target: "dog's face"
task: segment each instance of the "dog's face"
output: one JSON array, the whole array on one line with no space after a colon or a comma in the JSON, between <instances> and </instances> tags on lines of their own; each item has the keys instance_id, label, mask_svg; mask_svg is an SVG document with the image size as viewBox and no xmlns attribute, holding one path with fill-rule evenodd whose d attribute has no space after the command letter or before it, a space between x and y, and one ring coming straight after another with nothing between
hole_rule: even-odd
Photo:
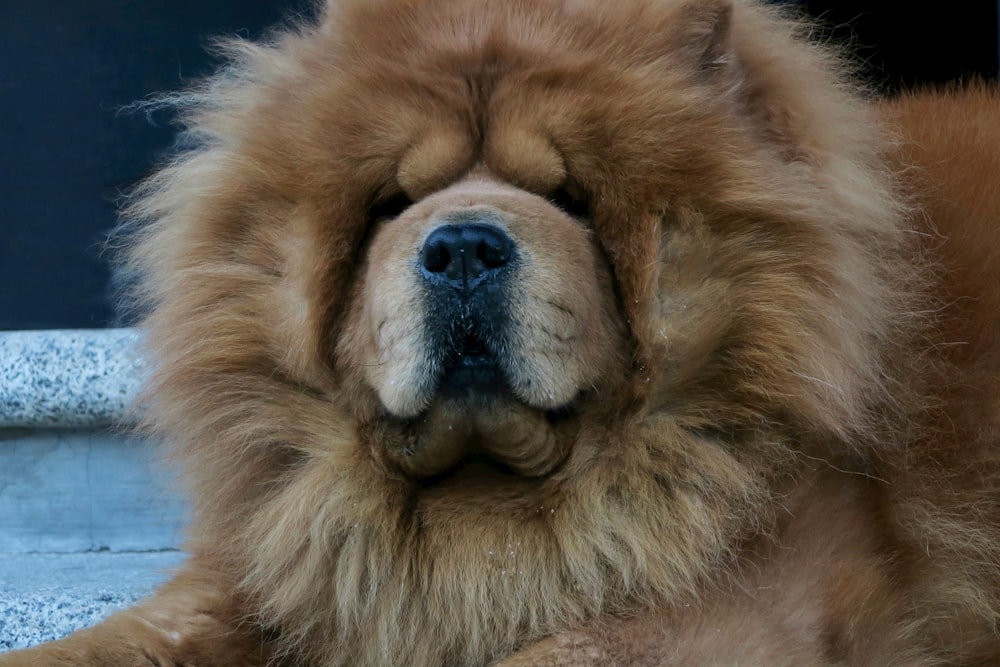
<instances>
[{"instance_id":1,"label":"dog's face","mask_svg":"<svg viewBox=\"0 0 1000 667\"><path fill-rule=\"evenodd\" d=\"M608 393L611 378L621 378L627 341L608 263L590 228L581 204L574 206L559 189L562 182L550 184L557 202L508 185L484 173L471 175L395 213L380 213L372 228L340 351L344 368L363 368L363 382L377 394L385 420L395 424L401 438L386 441L387 454L409 473L423 478L440 474L479 454L520 474L538 476L549 472L566 456L569 439L555 433L560 421L569 419L587 393ZM425 164L407 173L406 192L419 192L436 165Z\"/></svg>"}]
</instances>

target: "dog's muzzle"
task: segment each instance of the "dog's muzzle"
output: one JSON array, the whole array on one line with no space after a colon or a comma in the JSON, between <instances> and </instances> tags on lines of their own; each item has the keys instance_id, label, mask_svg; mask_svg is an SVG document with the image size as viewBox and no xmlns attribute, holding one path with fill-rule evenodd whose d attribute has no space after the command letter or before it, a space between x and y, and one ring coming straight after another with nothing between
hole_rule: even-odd
<instances>
[{"instance_id":1,"label":"dog's muzzle","mask_svg":"<svg viewBox=\"0 0 1000 667\"><path fill-rule=\"evenodd\" d=\"M453 398L501 393L508 388L504 370L510 351L508 336L510 309L508 294L509 279L517 260L517 244L492 216L478 212L449 217L448 222L433 229L427 236L419 253L419 265L426 301L426 327L432 348L440 362L440 393Z\"/></svg>"}]
</instances>

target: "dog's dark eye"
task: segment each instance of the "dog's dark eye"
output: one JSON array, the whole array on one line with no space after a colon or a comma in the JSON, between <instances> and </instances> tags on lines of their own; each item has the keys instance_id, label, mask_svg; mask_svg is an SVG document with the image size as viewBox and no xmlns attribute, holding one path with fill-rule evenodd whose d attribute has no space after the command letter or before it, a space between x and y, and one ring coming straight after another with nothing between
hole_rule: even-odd
<instances>
[{"instance_id":1,"label":"dog's dark eye","mask_svg":"<svg viewBox=\"0 0 1000 667\"><path fill-rule=\"evenodd\" d=\"M577 193L576 189L563 186L558 188L549 195L549 201L554 205L572 217L579 219L589 219L591 214L589 203L585 197Z\"/></svg>"},{"instance_id":2,"label":"dog's dark eye","mask_svg":"<svg viewBox=\"0 0 1000 667\"><path fill-rule=\"evenodd\" d=\"M369 209L369 222L379 222L393 219L397 217L407 210L414 202L404 193L400 192L381 199L375 202Z\"/></svg>"}]
</instances>

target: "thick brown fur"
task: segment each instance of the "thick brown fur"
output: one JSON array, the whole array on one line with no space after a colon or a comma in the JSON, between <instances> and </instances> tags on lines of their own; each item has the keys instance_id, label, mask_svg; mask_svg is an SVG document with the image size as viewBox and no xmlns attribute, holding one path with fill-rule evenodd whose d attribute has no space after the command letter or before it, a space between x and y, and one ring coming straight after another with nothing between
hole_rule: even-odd
<instances>
[{"instance_id":1,"label":"thick brown fur","mask_svg":"<svg viewBox=\"0 0 1000 667\"><path fill-rule=\"evenodd\" d=\"M177 578L140 606L60 642L0 657L0 664L579 665L983 665L1000 663L1000 472L997 445L1000 409L1000 95L985 87L918 95L878 107L851 84L841 63L773 9L747 2L664 0L574 1L342 0L329 5L316 25L286 31L266 44L230 43L231 67L179 101L196 144L143 185L126 214L133 220L128 265L139 274L148 350L157 370L143 407L147 427L166 438L185 468L195 502L188 564ZM463 336L437 320L413 264L441 222L472 215L491 220L517 244L503 336L477 330L504 373L505 394L459 401L438 390L445 364L435 341Z\"/></svg>"}]
</instances>

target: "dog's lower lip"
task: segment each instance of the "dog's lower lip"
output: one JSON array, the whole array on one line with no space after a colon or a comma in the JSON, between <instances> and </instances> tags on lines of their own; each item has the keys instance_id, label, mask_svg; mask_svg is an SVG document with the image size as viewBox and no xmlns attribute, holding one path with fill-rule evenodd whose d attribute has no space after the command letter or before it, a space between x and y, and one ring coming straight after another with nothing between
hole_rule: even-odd
<instances>
[{"instance_id":1,"label":"dog's lower lip","mask_svg":"<svg viewBox=\"0 0 1000 667\"><path fill-rule=\"evenodd\" d=\"M459 476L464 472L473 474L478 473L506 477L518 477L507 465L481 454L474 454L467 457L448 470L438 474L422 478L419 482L421 486L427 488L440 485Z\"/></svg>"}]
</instances>

